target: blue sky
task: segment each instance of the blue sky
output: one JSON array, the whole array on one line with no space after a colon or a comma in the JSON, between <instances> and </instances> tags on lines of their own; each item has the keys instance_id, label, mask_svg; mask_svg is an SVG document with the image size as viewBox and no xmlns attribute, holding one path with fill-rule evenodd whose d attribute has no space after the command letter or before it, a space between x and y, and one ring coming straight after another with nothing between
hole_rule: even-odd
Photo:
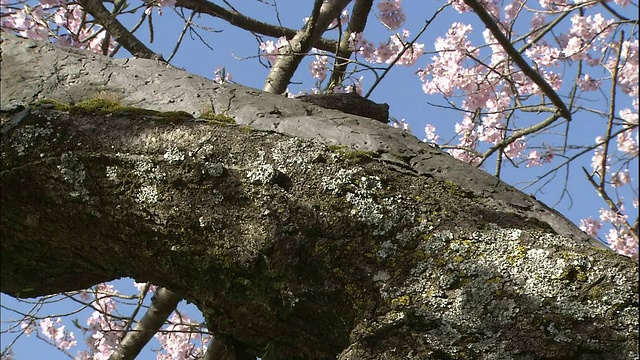
<instances>
[{"instance_id":1,"label":"blue sky","mask_svg":"<svg viewBox=\"0 0 640 360\"><path fill-rule=\"evenodd\" d=\"M258 62L258 42L252 34L226 25L223 21L205 16L195 19L199 25L223 31L215 33L199 30L199 34L208 42L212 51L196 40L192 41L188 33L178 54L172 61L172 65L211 79L216 68L223 67L233 75L233 82L260 89L269 70ZM429 123L435 125L442 140L454 138L454 124L462 119L461 113L432 105L447 105L442 97L425 95L421 89L421 83L415 73L419 66L423 68L431 55L425 55L414 68L394 68L371 96L372 101L389 103L391 116L408 121L417 137L424 138L424 124ZM540 190L540 186L530 187L527 191L559 211L575 222L590 216L597 217L597 210L604 204L584 178L580 166L590 169L590 154L571 165L569 173L562 171L555 175L555 179ZM149 46L166 57L172 50L183 24L173 11L165 8L163 17L154 12L154 43ZM434 38L444 35L453 21L460 21L474 25L473 39L480 39L483 28L473 14L460 15L449 9L436 19L419 41L425 43L427 51L433 51ZM591 144L595 137L603 133L606 125L603 119L586 114L579 114L571 123L570 144ZM436 9L445 1L430 1L404 0L408 18L404 27L415 34ZM46 357L52 360L69 358L40 341L30 338L18 340L13 349L17 359L32 359ZM282 25L296 29L302 26L304 17L309 16L313 1L279 1L277 10ZM259 1L234 1L233 5L242 13L270 23L278 23L276 9ZM523 164L518 168L508 165L503 169L502 178L519 188L528 181L548 171L552 167L526 168ZM371 15L364 37L374 42L385 42L391 34ZM314 83L308 73L308 63L304 63L291 81L297 83L290 88L295 92L312 88ZM47 310L53 313L65 313L78 306L67 301L57 303ZM602 104L606 99L606 94L590 93L581 101L588 104ZM554 129L542 139L548 143L557 143L561 129ZM19 305L10 297L2 295L2 306L28 308L25 304ZM364 86L366 91L375 77L364 71ZM138 35L144 42L148 42L148 30L145 24ZM538 122L544 119L544 114L530 114L531 118L523 121ZM129 280L123 280L118 287L125 291L132 291ZM15 314L2 309L2 321L14 318ZM147 351L139 359L155 359L155 353ZM620 97L619 107L629 106L628 97ZM2 349L11 341L12 337L2 335ZM637 165L632 165L632 175L637 186ZM571 74L572 67L558 69L561 73ZM86 321L87 313L77 317L82 324ZM494 162L488 162L486 169L492 173ZM187 313L195 317L197 311L192 308ZM131 24L138 19L130 17L127 22ZM630 217L635 218L637 211L630 211ZM124 52L119 56L129 56ZM69 329L74 327L67 322ZM82 336L76 331L77 338Z\"/></svg>"}]
</instances>

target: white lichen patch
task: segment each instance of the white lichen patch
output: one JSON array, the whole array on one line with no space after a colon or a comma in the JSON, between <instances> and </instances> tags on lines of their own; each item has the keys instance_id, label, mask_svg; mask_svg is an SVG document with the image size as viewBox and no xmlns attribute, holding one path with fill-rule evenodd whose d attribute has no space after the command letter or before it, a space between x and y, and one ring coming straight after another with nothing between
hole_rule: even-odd
<instances>
[{"instance_id":1,"label":"white lichen patch","mask_svg":"<svg viewBox=\"0 0 640 360\"><path fill-rule=\"evenodd\" d=\"M309 170L314 162L319 158L325 155L325 151L316 142L308 140L304 140L297 138L291 138L276 144L272 151L271 156L277 165L279 171L286 174L295 169L305 171Z\"/></svg>"},{"instance_id":2,"label":"white lichen patch","mask_svg":"<svg viewBox=\"0 0 640 360\"><path fill-rule=\"evenodd\" d=\"M402 207L406 201L401 195L385 196L381 178L373 175L361 175L362 168L353 168L349 169L341 169L332 176L323 176L322 181L323 190L342 198L352 206L350 213L359 220L375 226L374 235L386 234L394 226L401 222L411 221L415 217L413 212L408 212ZM411 237L417 232L413 231ZM408 240L404 237L401 241Z\"/></svg>"},{"instance_id":3,"label":"white lichen patch","mask_svg":"<svg viewBox=\"0 0 640 360\"><path fill-rule=\"evenodd\" d=\"M164 179L166 176L166 174L160 171L157 166L152 163L148 161L138 161L135 165L133 172L134 175L141 178L145 180L151 180L158 181Z\"/></svg>"},{"instance_id":4,"label":"white lichen patch","mask_svg":"<svg viewBox=\"0 0 640 360\"><path fill-rule=\"evenodd\" d=\"M118 181L117 171L117 167L113 166L107 166L105 170L106 174L106 178L111 181Z\"/></svg>"},{"instance_id":5,"label":"white lichen patch","mask_svg":"<svg viewBox=\"0 0 640 360\"><path fill-rule=\"evenodd\" d=\"M351 212L352 215L368 224L379 224L383 218L384 208L376 199L376 195L382 188L380 178L376 176L362 176L354 182L354 186L345 196L345 200L353 205Z\"/></svg>"},{"instance_id":6,"label":"white lichen patch","mask_svg":"<svg viewBox=\"0 0 640 360\"><path fill-rule=\"evenodd\" d=\"M278 175L278 171L270 164L265 164L261 165L257 165L247 172L247 178L251 184L260 184L262 185L272 183Z\"/></svg>"},{"instance_id":7,"label":"white lichen patch","mask_svg":"<svg viewBox=\"0 0 640 360\"><path fill-rule=\"evenodd\" d=\"M374 274L372 278L373 281L382 283L383 284L387 282L391 277L391 275L386 271L380 270Z\"/></svg>"},{"instance_id":8,"label":"white lichen patch","mask_svg":"<svg viewBox=\"0 0 640 360\"><path fill-rule=\"evenodd\" d=\"M358 168L354 168L350 169L340 169L335 176L323 176L322 181L323 186L324 190L334 194L341 192L341 190L351 183L353 176L361 170Z\"/></svg>"},{"instance_id":9,"label":"white lichen patch","mask_svg":"<svg viewBox=\"0 0 640 360\"><path fill-rule=\"evenodd\" d=\"M571 334L571 330L570 329L560 330L557 329L554 323L552 323L548 325L546 329L549 333L553 335L554 339L554 341L559 342L570 342L571 340L567 335Z\"/></svg>"},{"instance_id":10,"label":"white lichen patch","mask_svg":"<svg viewBox=\"0 0 640 360\"><path fill-rule=\"evenodd\" d=\"M44 126L28 125L23 126L17 130L16 140L12 142L12 146L16 151L20 155L24 155L26 150L34 145L38 138L44 136L49 136L53 132L52 127L50 122L47 122Z\"/></svg>"},{"instance_id":11,"label":"white lichen patch","mask_svg":"<svg viewBox=\"0 0 640 360\"><path fill-rule=\"evenodd\" d=\"M379 249L376 254L379 257L384 259L394 253L397 247L396 245L391 242L392 241L386 240L388 241L383 242L380 247L380 251Z\"/></svg>"},{"instance_id":12,"label":"white lichen patch","mask_svg":"<svg viewBox=\"0 0 640 360\"><path fill-rule=\"evenodd\" d=\"M59 169L63 179L72 186L73 190L68 194L75 198L80 198L83 200L88 200L88 191L84 186L84 182L86 175L84 165L79 161L75 155L70 152L61 154L60 165L56 166Z\"/></svg>"},{"instance_id":13,"label":"white lichen patch","mask_svg":"<svg viewBox=\"0 0 640 360\"><path fill-rule=\"evenodd\" d=\"M523 306L538 309L540 314L550 313L540 318L542 329L558 342L571 341L572 329L566 325L545 320L559 316L587 322L597 319L610 319L614 315L621 328L638 328L638 308L629 305L634 295L637 303L637 294L632 290L635 280L625 273L613 268L598 267L591 257L573 246L563 246L569 240L556 235L541 232L500 228L493 226L488 230L462 235L456 235L450 231L438 231L425 234L415 251L421 254L419 266L415 267L408 287L402 287L403 291L413 299L420 299L420 306L429 310L429 314L436 314L439 319L454 329L458 326L482 331L487 340L498 334L485 333L488 328L507 328L517 321ZM388 285L379 289L383 298L398 297L397 288ZM478 322L477 309L483 309L482 321ZM597 297L597 301L591 301L589 297ZM617 309L612 316L612 309ZM533 238L534 242L526 240Z\"/></svg>"},{"instance_id":14,"label":"white lichen patch","mask_svg":"<svg viewBox=\"0 0 640 360\"><path fill-rule=\"evenodd\" d=\"M186 157L184 152L175 147L170 147L172 148L167 149L163 156L163 158L169 161L169 163L184 161L185 157Z\"/></svg>"},{"instance_id":15,"label":"white lichen patch","mask_svg":"<svg viewBox=\"0 0 640 360\"><path fill-rule=\"evenodd\" d=\"M136 201L140 203L150 204L154 204L158 202L158 192L156 186L152 185L143 185L136 194Z\"/></svg>"}]
</instances>

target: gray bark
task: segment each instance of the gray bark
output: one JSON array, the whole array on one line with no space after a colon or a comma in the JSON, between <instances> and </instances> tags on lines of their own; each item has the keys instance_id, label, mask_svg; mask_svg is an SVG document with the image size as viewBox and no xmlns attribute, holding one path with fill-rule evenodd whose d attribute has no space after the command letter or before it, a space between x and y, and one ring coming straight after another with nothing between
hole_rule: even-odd
<instances>
[{"instance_id":1,"label":"gray bark","mask_svg":"<svg viewBox=\"0 0 640 360\"><path fill-rule=\"evenodd\" d=\"M155 292L152 298L151 304L145 314L131 331L126 332L125 336L120 341L117 348L110 356L109 360L124 360L135 359L149 341L162 327L167 319L176 308L178 304L182 299L177 295L170 291L164 288L158 288Z\"/></svg>"},{"instance_id":2,"label":"gray bark","mask_svg":"<svg viewBox=\"0 0 640 360\"><path fill-rule=\"evenodd\" d=\"M221 85L150 60L114 59L3 34L2 87L1 258L0 291L14 296L29 297L77 289L124 276L164 286L202 309L210 330L236 349L268 359L434 359L457 358L500 359L638 359L638 264L605 249L556 212L488 174L456 160L408 134L373 120L234 85ZM130 107L94 109L41 102L48 98L71 104L107 94ZM211 109L233 119L236 124L200 118ZM196 118L164 112L180 110Z\"/></svg>"},{"instance_id":3,"label":"gray bark","mask_svg":"<svg viewBox=\"0 0 640 360\"><path fill-rule=\"evenodd\" d=\"M331 1L315 0L314 7L310 18L307 22L286 45L279 49L279 54L265 81L264 90L270 93L277 94L283 94L286 90L292 78L300 63L310 50L315 42L319 40L328 27L334 19L339 18L341 12L348 4L352 0L335 0Z\"/></svg>"}]
</instances>

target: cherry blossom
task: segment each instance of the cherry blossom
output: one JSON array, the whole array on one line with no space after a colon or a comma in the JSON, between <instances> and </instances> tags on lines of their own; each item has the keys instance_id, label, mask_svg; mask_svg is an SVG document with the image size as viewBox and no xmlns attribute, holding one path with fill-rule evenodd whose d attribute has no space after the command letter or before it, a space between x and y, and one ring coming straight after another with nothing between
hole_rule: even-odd
<instances>
[{"instance_id":1,"label":"cherry blossom","mask_svg":"<svg viewBox=\"0 0 640 360\"><path fill-rule=\"evenodd\" d=\"M591 236L596 237L597 237L598 232L602 227L602 226L601 222L597 220L590 217L586 219L582 219L579 226L581 230L582 230Z\"/></svg>"},{"instance_id":2,"label":"cherry blossom","mask_svg":"<svg viewBox=\"0 0 640 360\"><path fill-rule=\"evenodd\" d=\"M328 66L328 57L325 52L314 49L315 55L315 60L310 63L310 70L312 77L320 81L322 81L326 78L327 74Z\"/></svg>"},{"instance_id":3,"label":"cherry blossom","mask_svg":"<svg viewBox=\"0 0 640 360\"><path fill-rule=\"evenodd\" d=\"M588 74L585 74L577 80L577 83L580 89L581 90L585 92L591 91L595 91L599 89L602 83L598 80L593 78Z\"/></svg>"},{"instance_id":4,"label":"cherry blossom","mask_svg":"<svg viewBox=\"0 0 640 360\"><path fill-rule=\"evenodd\" d=\"M611 173L611 183L613 187L620 187L631 183L631 178L628 169L623 170L625 171Z\"/></svg>"},{"instance_id":5,"label":"cherry blossom","mask_svg":"<svg viewBox=\"0 0 640 360\"><path fill-rule=\"evenodd\" d=\"M518 158L522 156L523 152L527 145L526 141L524 137L520 137L506 146L504 150L504 154L509 158L513 159Z\"/></svg>"},{"instance_id":6,"label":"cherry blossom","mask_svg":"<svg viewBox=\"0 0 640 360\"><path fill-rule=\"evenodd\" d=\"M528 155L527 158L528 161L526 167L541 166L552 161L555 156L555 151L551 148L547 148L546 151L541 154L536 150L531 150Z\"/></svg>"},{"instance_id":7,"label":"cherry blossom","mask_svg":"<svg viewBox=\"0 0 640 360\"><path fill-rule=\"evenodd\" d=\"M231 82L233 77L231 73L227 72L225 68L221 68L216 68L214 71L214 79L213 77L214 82L215 82L219 84L225 84Z\"/></svg>"},{"instance_id":8,"label":"cherry blossom","mask_svg":"<svg viewBox=\"0 0 640 360\"><path fill-rule=\"evenodd\" d=\"M626 221L627 217L628 216L617 213L609 209L600 208L600 220L603 222L608 222L614 225L621 225Z\"/></svg>"},{"instance_id":9,"label":"cherry blossom","mask_svg":"<svg viewBox=\"0 0 640 360\"><path fill-rule=\"evenodd\" d=\"M560 50L545 44L539 43L526 50L525 54L536 63L542 66L548 67L551 66L558 66L560 61Z\"/></svg>"},{"instance_id":10,"label":"cherry blossom","mask_svg":"<svg viewBox=\"0 0 640 360\"><path fill-rule=\"evenodd\" d=\"M592 158L591 166L595 174L601 177L604 175L603 169L602 169L604 153L601 147L599 147L594 150L594 154ZM607 165L605 171L608 171L610 167L611 166ZM606 163L610 163L609 162L610 159L607 159Z\"/></svg>"},{"instance_id":11,"label":"cherry blossom","mask_svg":"<svg viewBox=\"0 0 640 360\"><path fill-rule=\"evenodd\" d=\"M426 124L425 127L426 138L422 141L427 142L433 144L437 144L439 137L436 133L436 127L431 124Z\"/></svg>"},{"instance_id":12,"label":"cherry blossom","mask_svg":"<svg viewBox=\"0 0 640 360\"><path fill-rule=\"evenodd\" d=\"M163 332L160 332L155 335L162 345L163 352L159 353L157 357L158 360L191 359L201 358L204 354L202 340L202 336L199 331L200 324L192 320L184 314L176 310L169 320L169 324ZM201 342L198 346L192 341ZM207 336L204 342L209 341Z\"/></svg>"},{"instance_id":13,"label":"cherry blossom","mask_svg":"<svg viewBox=\"0 0 640 360\"><path fill-rule=\"evenodd\" d=\"M424 44L420 43L409 44L410 31L404 30L399 34L391 35L389 41L385 43L380 43L377 47L363 38L361 34L351 34L350 43L351 48L363 57L366 61L374 63L383 63L407 66L413 66L424 52Z\"/></svg>"},{"instance_id":14,"label":"cherry blossom","mask_svg":"<svg viewBox=\"0 0 640 360\"><path fill-rule=\"evenodd\" d=\"M54 321L50 318L46 318L39 321L39 325L41 333L46 337L52 341L55 346L62 350L68 350L76 345L75 335L73 333L66 330L64 325L61 325L62 321L59 317Z\"/></svg>"},{"instance_id":15,"label":"cherry blossom","mask_svg":"<svg viewBox=\"0 0 640 360\"><path fill-rule=\"evenodd\" d=\"M635 260L639 259L638 258L638 243L636 239L632 236L630 236L627 232L614 229L610 229L608 234L606 236L607 241L612 249L623 255L630 257Z\"/></svg>"},{"instance_id":16,"label":"cherry blossom","mask_svg":"<svg viewBox=\"0 0 640 360\"><path fill-rule=\"evenodd\" d=\"M391 124L394 128L398 128L408 132L412 132L411 131L410 125L406 122L404 118L400 120L398 120L394 118L392 118L392 124Z\"/></svg>"},{"instance_id":17,"label":"cherry blossom","mask_svg":"<svg viewBox=\"0 0 640 360\"><path fill-rule=\"evenodd\" d=\"M271 40L264 42L260 43L259 48L263 53L262 56L266 58L270 63L275 63L276 57L280 48L288 44L288 42L285 36L279 38L275 43Z\"/></svg>"},{"instance_id":18,"label":"cherry blossom","mask_svg":"<svg viewBox=\"0 0 640 360\"><path fill-rule=\"evenodd\" d=\"M380 21L390 29L394 30L402 27L406 19L406 17L401 5L402 0L381 0L377 5L379 13L379 17Z\"/></svg>"},{"instance_id":19,"label":"cherry blossom","mask_svg":"<svg viewBox=\"0 0 640 360\"><path fill-rule=\"evenodd\" d=\"M627 130L617 135L617 146L619 151L636 156L638 155L638 146L637 142L632 135L632 130Z\"/></svg>"}]
</instances>

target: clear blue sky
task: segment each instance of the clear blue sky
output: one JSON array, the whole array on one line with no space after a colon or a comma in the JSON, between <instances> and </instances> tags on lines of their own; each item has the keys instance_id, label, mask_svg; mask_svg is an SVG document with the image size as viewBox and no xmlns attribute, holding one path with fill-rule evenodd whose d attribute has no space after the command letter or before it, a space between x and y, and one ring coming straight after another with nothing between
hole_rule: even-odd
<instances>
[{"instance_id":1,"label":"clear blue sky","mask_svg":"<svg viewBox=\"0 0 640 360\"><path fill-rule=\"evenodd\" d=\"M213 50L208 49L197 40L192 41L188 33L178 54L172 61L173 65L212 79L215 68L224 66L233 76L233 80L240 84L261 89L268 70L257 61L258 43L252 34L226 25L223 21L203 15L196 23L223 32L215 33L199 30L200 35L212 46ZM426 96L421 89L421 83L415 73L418 67L424 67L431 55L425 55L414 68L394 68L371 96L372 101L389 103L391 116L407 119L417 137L424 138L424 125L429 122L437 127L442 140L454 138L454 124L461 119L461 113L432 106L428 103L447 105L439 96ZM572 203L566 195L555 208L575 222L590 216L597 217L597 210L604 205L585 180L580 165L590 170L590 154L572 165L565 185L565 171L560 172L536 197L549 205L556 204L566 185L570 192ZM170 9L165 8L162 18L154 10L154 43L149 47L167 57L172 50L183 24ZM480 39L483 28L473 14L459 15L450 9L438 17L419 41L425 43L427 51L433 51L434 38L444 35L452 22L459 21L474 24L473 39ZM575 118L572 123L570 143L590 144L596 136L603 133L606 125L602 119L584 114ZM404 0L408 19L404 27L416 34L431 15L445 1L430 1ZM40 341L32 339L19 339L13 349L17 359L68 359L68 357ZM302 27L304 17L309 16L313 1L280 1L278 11L283 25L295 29ZM240 12L266 22L278 23L274 8L257 1L232 1ZM523 165L516 169L507 164L502 177L515 186L549 170L549 166L538 168L527 168ZM385 42L391 34L371 15L365 35L367 39L377 42ZM293 92L311 88L314 83L309 75L307 62L303 64L292 80L302 85L291 85ZM54 313L65 313L77 307L74 303L61 302L49 309ZM11 298L2 294L2 306L14 307L17 303ZM601 94L591 93L590 98L581 101L597 103L603 101ZM148 43L147 26L143 25L138 36ZM3 308L1 320L5 321L16 316ZM365 91L373 80L373 76L365 71ZM147 351L139 359L155 359L155 353ZM541 121L545 115L532 114L531 123ZM2 349L12 340L11 336L2 336ZM81 324L85 324L88 313L77 317ZM118 287L131 290L129 281L123 282ZM559 137L548 136L547 143L555 143ZM637 187L637 164L632 173ZM629 106L628 98L621 97L622 105ZM493 162L488 162L487 171L493 172ZM570 69L557 69L561 72L572 74ZM536 186L527 190L531 193L540 187ZM194 316L197 312L192 309L187 312ZM76 336L82 341L80 333L76 330ZM137 19L129 18L127 22L132 23ZM68 328L73 329L72 325L67 321ZM555 129L556 134L563 129Z\"/></svg>"}]
</instances>

